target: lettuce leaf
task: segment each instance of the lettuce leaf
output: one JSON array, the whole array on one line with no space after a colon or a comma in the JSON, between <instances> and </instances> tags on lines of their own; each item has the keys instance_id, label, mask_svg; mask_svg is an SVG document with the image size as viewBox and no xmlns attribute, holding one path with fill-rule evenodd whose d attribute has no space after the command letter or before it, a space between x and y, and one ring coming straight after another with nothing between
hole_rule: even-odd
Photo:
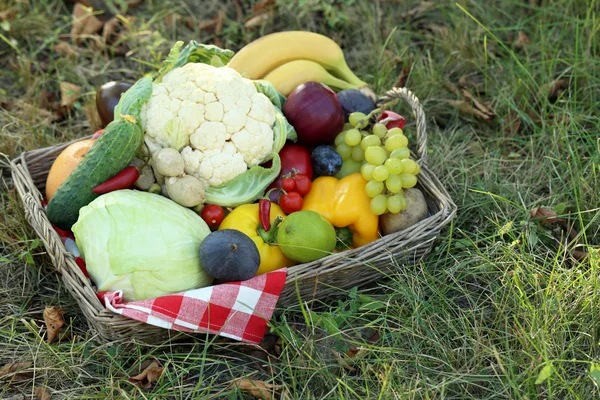
<instances>
[{"instance_id":1,"label":"lettuce leaf","mask_svg":"<svg viewBox=\"0 0 600 400\"><path fill-rule=\"evenodd\" d=\"M216 204L227 207L236 207L240 205L253 202L263 196L265 190L277 177L281 170L281 161L278 154L275 151L272 156L272 165L268 168L260 166L254 166L244 173L236 177L232 180L219 186L207 188L205 194L207 204Z\"/></svg>"},{"instance_id":2,"label":"lettuce leaf","mask_svg":"<svg viewBox=\"0 0 600 400\"><path fill-rule=\"evenodd\" d=\"M181 67L190 62L207 64L216 67L222 67L226 65L233 56L234 52L228 49L223 49L217 46L198 43L194 40L191 40L186 46L182 48L184 42L180 41L175 43L161 67L155 76L154 81L160 83L164 75L173 69Z\"/></svg>"}]
</instances>

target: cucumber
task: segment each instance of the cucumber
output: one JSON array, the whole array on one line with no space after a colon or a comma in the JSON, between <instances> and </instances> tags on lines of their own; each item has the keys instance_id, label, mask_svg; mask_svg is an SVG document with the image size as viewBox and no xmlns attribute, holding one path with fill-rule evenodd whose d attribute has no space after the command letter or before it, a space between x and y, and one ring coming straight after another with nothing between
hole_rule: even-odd
<instances>
[{"instance_id":1,"label":"cucumber","mask_svg":"<svg viewBox=\"0 0 600 400\"><path fill-rule=\"evenodd\" d=\"M92 189L118 173L131 164L136 153L143 142L143 131L134 118L119 118L110 123L92 146L81 162L60 186L48 204L46 210L47 217L51 223L62 229L69 229L77 221L80 209L87 205L100 195L93 192Z\"/></svg>"}]
</instances>

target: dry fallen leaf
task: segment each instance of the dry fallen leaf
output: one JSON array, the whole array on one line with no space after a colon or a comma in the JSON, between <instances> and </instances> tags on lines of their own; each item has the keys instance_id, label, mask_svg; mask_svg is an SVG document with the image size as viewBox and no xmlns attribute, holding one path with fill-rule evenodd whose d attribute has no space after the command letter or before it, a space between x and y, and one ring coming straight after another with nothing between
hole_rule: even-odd
<instances>
[{"instance_id":1,"label":"dry fallen leaf","mask_svg":"<svg viewBox=\"0 0 600 400\"><path fill-rule=\"evenodd\" d=\"M471 115L479 118L485 121L490 121L492 118L492 116L488 115L477 109L470 103L464 100L447 100L447 102L461 112L465 114Z\"/></svg>"},{"instance_id":2,"label":"dry fallen leaf","mask_svg":"<svg viewBox=\"0 0 600 400\"><path fill-rule=\"evenodd\" d=\"M28 369L33 365L27 361L22 363L10 363L3 366L0 370L0 379L6 377L18 381L30 379L33 377L33 371Z\"/></svg>"},{"instance_id":3,"label":"dry fallen leaf","mask_svg":"<svg viewBox=\"0 0 600 400\"><path fill-rule=\"evenodd\" d=\"M36 400L50 400L51 398L51 396L47 389L43 387L36 387L34 390L34 394L36 398Z\"/></svg>"},{"instance_id":4,"label":"dry fallen leaf","mask_svg":"<svg viewBox=\"0 0 600 400\"><path fill-rule=\"evenodd\" d=\"M351 366L347 360L335 350L331 349L330 351L335 357L338 362L338 364L348 371L351 372L355 372L356 370L357 369L352 366Z\"/></svg>"},{"instance_id":5,"label":"dry fallen leaf","mask_svg":"<svg viewBox=\"0 0 600 400\"><path fill-rule=\"evenodd\" d=\"M9 21L13 19L14 19L17 14L17 11L13 8L9 8L3 11L0 11L0 22Z\"/></svg>"},{"instance_id":6,"label":"dry fallen leaf","mask_svg":"<svg viewBox=\"0 0 600 400\"><path fill-rule=\"evenodd\" d=\"M557 224L567 236L570 241L577 245L577 240L579 235L577 231L573 226L573 225L564 219L558 217L556 212L550 209L543 207L535 207L530 213L531 218L539 220L543 225L548 225ZM575 248L571 250L571 254L577 261L583 261L589 254L579 248Z\"/></svg>"},{"instance_id":7,"label":"dry fallen leaf","mask_svg":"<svg viewBox=\"0 0 600 400\"><path fill-rule=\"evenodd\" d=\"M249 29L261 26L262 24L274 19L275 15L275 0L265 0L259 2L254 5L253 9L252 16L247 19L244 23L245 28Z\"/></svg>"},{"instance_id":8,"label":"dry fallen leaf","mask_svg":"<svg viewBox=\"0 0 600 400\"><path fill-rule=\"evenodd\" d=\"M104 25L102 33L102 37L105 43L110 44L114 43L122 37L122 32L129 29L129 24L135 21L135 17L128 15L120 18L114 17L107 21Z\"/></svg>"},{"instance_id":9,"label":"dry fallen leaf","mask_svg":"<svg viewBox=\"0 0 600 400\"><path fill-rule=\"evenodd\" d=\"M541 86L539 91L538 96L541 97L545 95L549 101L553 102L557 100L560 95L568 88L568 81L565 79L559 79L545 84Z\"/></svg>"},{"instance_id":10,"label":"dry fallen leaf","mask_svg":"<svg viewBox=\"0 0 600 400\"><path fill-rule=\"evenodd\" d=\"M47 307L44 309L43 316L48 332L47 337L47 342L51 344L56 337L57 337L60 330L65 324L64 317L64 312L61 308L57 306Z\"/></svg>"},{"instance_id":11,"label":"dry fallen leaf","mask_svg":"<svg viewBox=\"0 0 600 400\"><path fill-rule=\"evenodd\" d=\"M131 9L136 7L140 5L145 0L127 0L128 9Z\"/></svg>"},{"instance_id":12,"label":"dry fallen leaf","mask_svg":"<svg viewBox=\"0 0 600 400\"><path fill-rule=\"evenodd\" d=\"M405 20L414 18L418 16L434 6L435 6L435 2L429 1L423 1L420 5L400 15L400 19Z\"/></svg>"},{"instance_id":13,"label":"dry fallen leaf","mask_svg":"<svg viewBox=\"0 0 600 400\"><path fill-rule=\"evenodd\" d=\"M276 400L275 394L282 389L282 385L276 385L272 384L262 381L253 380L246 378L236 378L227 388L237 387L241 390L246 392L261 400Z\"/></svg>"},{"instance_id":14,"label":"dry fallen leaf","mask_svg":"<svg viewBox=\"0 0 600 400\"><path fill-rule=\"evenodd\" d=\"M236 11L236 20L239 24L243 19L244 14L241 4L241 0L235 0L234 3Z\"/></svg>"},{"instance_id":15,"label":"dry fallen leaf","mask_svg":"<svg viewBox=\"0 0 600 400\"><path fill-rule=\"evenodd\" d=\"M60 41L56 44L55 44L53 48L56 53L64 57L74 56L74 57L78 55L79 53L68 43L64 41Z\"/></svg>"},{"instance_id":16,"label":"dry fallen leaf","mask_svg":"<svg viewBox=\"0 0 600 400\"><path fill-rule=\"evenodd\" d=\"M515 49L520 50L525 49L526 45L530 44L530 40L528 36L522 31L517 32L517 36L513 42L513 47L514 45Z\"/></svg>"},{"instance_id":17,"label":"dry fallen leaf","mask_svg":"<svg viewBox=\"0 0 600 400\"><path fill-rule=\"evenodd\" d=\"M60 82L59 84L61 95L61 105L70 109L79 96L81 92L81 87L77 85L67 82Z\"/></svg>"},{"instance_id":18,"label":"dry fallen leaf","mask_svg":"<svg viewBox=\"0 0 600 400\"><path fill-rule=\"evenodd\" d=\"M145 388L146 389L151 387L153 382L160 378L164 371L164 369L157 360L145 360L140 366L140 370L143 370L139 374L128 378L129 382L141 388Z\"/></svg>"},{"instance_id":19,"label":"dry fallen leaf","mask_svg":"<svg viewBox=\"0 0 600 400\"><path fill-rule=\"evenodd\" d=\"M73 20L73 24L71 30L71 39L76 43L80 43L87 36L97 33L103 27L103 22L91 13L94 11L77 2L74 7L72 16Z\"/></svg>"},{"instance_id":20,"label":"dry fallen leaf","mask_svg":"<svg viewBox=\"0 0 600 400\"><path fill-rule=\"evenodd\" d=\"M505 136L510 136L518 133L522 125L522 121L518 113L512 109L508 111L508 112L504 122L504 130Z\"/></svg>"},{"instance_id":21,"label":"dry fallen leaf","mask_svg":"<svg viewBox=\"0 0 600 400\"><path fill-rule=\"evenodd\" d=\"M562 221L562 219L559 219L556 212L548 208L542 207L537 207L530 211L531 218L535 219L539 219L542 224L549 224L558 223Z\"/></svg>"},{"instance_id":22,"label":"dry fallen leaf","mask_svg":"<svg viewBox=\"0 0 600 400\"><path fill-rule=\"evenodd\" d=\"M406 83L410 74L411 68L410 64L408 65L402 69L398 77L393 86L394 87L401 88L406 86Z\"/></svg>"}]
</instances>

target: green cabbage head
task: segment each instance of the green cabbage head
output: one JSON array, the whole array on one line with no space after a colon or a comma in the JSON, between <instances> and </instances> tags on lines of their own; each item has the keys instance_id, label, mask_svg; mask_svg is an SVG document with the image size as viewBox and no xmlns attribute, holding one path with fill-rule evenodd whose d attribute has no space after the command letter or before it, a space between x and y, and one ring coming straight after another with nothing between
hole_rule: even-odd
<instances>
[{"instance_id":1,"label":"green cabbage head","mask_svg":"<svg viewBox=\"0 0 600 400\"><path fill-rule=\"evenodd\" d=\"M100 292L122 290L124 301L143 300L169 294L210 285L213 279L201 267L199 255L200 244L211 231L202 218L194 212L162 196L145 192L129 190L119 190L102 195L80 210L78 221L72 227L77 245L86 263L88 273Z\"/></svg>"}]
</instances>

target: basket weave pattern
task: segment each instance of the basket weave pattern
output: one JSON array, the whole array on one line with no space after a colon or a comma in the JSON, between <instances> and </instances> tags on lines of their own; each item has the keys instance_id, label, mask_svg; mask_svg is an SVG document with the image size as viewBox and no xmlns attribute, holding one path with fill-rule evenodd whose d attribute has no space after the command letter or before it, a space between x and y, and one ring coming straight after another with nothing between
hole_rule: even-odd
<instances>
[{"instance_id":1,"label":"basket weave pattern","mask_svg":"<svg viewBox=\"0 0 600 400\"><path fill-rule=\"evenodd\" d=\"M412 107L416 125L416 152L412 154L421 166L421 172L418 176L418 186L427 200L429 211L428 217L405 230L389 235L362 247L334 254L315 261L294 266L288 269L286 284L279 299L278 306L285 307L298 304L299 296L303 301L326 298L332 295L340 294L340 290L369 284L394 271L397 267L416 263L429 253L440 232L452 219L456 212L456 207L449 195L433 172L427 168L427 138L424 112L417 98L408 90L395 88L385 93L379 100L380 105L395 99L403 99ZM129 319L105 309L71 254L66 250L58 234L50 224L43 209L42 202L47 175L54 160L73 141L56 146L25 152L10 162L13 181L23 203L27 219L43 242L54 266L62 276L65 286L78 303L91 329L100 342L116 342L129 341L133 338L144 343L157 343L174 334L168 330Z\"/></svg>"}]
</instances>

